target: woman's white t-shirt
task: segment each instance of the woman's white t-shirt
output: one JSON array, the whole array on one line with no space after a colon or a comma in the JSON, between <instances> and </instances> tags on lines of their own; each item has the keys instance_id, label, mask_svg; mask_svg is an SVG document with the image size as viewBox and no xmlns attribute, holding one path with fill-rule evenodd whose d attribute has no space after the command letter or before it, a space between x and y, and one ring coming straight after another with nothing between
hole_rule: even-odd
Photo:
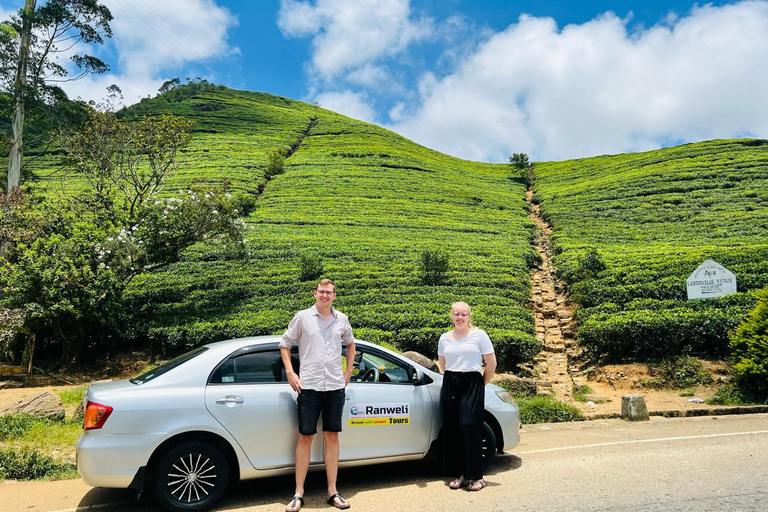
<instances>
[{"instance_id":1,"label":"woman's white t-shirt","mask_svg":"<svg viewBox=\"0 0 768 512\"><path fill-rule=\"evenodd\" d=\"M444 370L459 372L469 372L476 371L482 373L483 355L495 353L491 341L486 332L480 329L473 328L467 336L459 340L455 340L451 339L448 332L443 334L439 339L438 350L438 356L445 356L445 366Z\"/></svg>"}]
</instances>

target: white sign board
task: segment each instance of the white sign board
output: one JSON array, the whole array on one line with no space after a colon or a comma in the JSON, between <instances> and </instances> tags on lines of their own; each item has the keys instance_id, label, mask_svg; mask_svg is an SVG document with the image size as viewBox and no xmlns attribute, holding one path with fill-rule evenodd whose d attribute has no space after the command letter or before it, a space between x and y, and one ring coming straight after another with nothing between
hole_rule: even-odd
<instances>
[{"instance_id":1,"label":"white sign board","mask_svg":"<svg viewBox=\"0 0 768 512\"><path fill-rule=\"evenodd\" d=\"M687 279L687 290L688 300L712 298L736 293L737 289L737 284L735 275L726 268L712 260L706 260L703 264L696 269Z\"/></svg>"}]
</instances>

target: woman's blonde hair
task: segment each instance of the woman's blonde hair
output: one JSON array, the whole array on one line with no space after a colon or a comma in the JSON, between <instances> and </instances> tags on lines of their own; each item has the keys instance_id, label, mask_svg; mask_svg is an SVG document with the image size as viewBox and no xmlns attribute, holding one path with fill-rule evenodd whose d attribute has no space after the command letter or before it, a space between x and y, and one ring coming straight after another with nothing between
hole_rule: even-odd
<instances>
[{"instance_id":1,"label":"woman's blonde hair","mask_svg":"<svg viewBox=\"0 0 768 512\"><path fill-rule=\"evenodd\" d=\"M450 314L451 316L451 321L455 308L458 306L462 306L466 308L469 315L468 327L473 328L475 327L471 320L471 308L466 302L460 301L458 301L453 303L452 302Z\"/></svg>"}]
</instances>

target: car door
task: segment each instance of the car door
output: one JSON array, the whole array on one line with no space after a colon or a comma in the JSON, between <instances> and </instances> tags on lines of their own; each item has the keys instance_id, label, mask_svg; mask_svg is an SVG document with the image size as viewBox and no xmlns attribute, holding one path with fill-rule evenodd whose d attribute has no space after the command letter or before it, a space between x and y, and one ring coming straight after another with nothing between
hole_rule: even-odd
<instances>
[{"instance_id":1,"label":"car door","mask_svg":"<svg viewBox=\"0 0 768 512\"><path fill-rule=\"evenodd\" d=\"M358 346L353 377L346 389L346 400L342 420L343 429L340 435L340 461L348 461L377 458L395 457L425 453L429 450L434 410L428 387L414 385L411 376L413 372L408 363L377 349Z\"/></svg>"},{"instance_id":2,"label":"car door","mask_svg":"<svg viewBox=\"0 0 768 512\"><path fill-rule=\"evenodd\" d=\"M217 366L209 378L205 394L206 407L215 418L237 441L256 469L273 469L293 466L295 462L295 451L298 438L296 394L287 382L279 348L274 344L246 347L231 355ZM322 463L322 436L317 436L311 448L310 464Z\"/></svg>"}]
</instances>

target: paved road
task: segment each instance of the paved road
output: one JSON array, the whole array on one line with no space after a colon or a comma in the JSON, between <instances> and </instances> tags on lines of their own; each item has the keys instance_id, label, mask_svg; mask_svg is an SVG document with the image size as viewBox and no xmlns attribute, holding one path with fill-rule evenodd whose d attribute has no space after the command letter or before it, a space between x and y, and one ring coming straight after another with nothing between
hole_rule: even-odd
<instances>
[{"instance_id":1,"label":"paved road","mask_svg":"<svg viewBox=\"0 0 768 512\"><path fill-rule=\"evenodd\" d=\"M341 471L340 488L356 510L387 511L547 511L733 511L766 510L768 500L768 414L695 418L653 418L650 422L630 423L617 420L541 425L525 427L522 444L511 454L500 457L486 477L489 487L478 493L448 490L444 479L431 473L421 463L395 464ZM79 481L6 483L0 484L0 508L5 512L35 512L97 510L121 512L146 512L160 510L155 502L146 498L136 503L133 495L125 491L88 488ZM292 477L279 477L243 483L225 498L218 510L236 512L281 511L292 493ZM324 501L323 473L313 473L309 477L306 510L332 510Z\"/></svg>"}]
</instances>

